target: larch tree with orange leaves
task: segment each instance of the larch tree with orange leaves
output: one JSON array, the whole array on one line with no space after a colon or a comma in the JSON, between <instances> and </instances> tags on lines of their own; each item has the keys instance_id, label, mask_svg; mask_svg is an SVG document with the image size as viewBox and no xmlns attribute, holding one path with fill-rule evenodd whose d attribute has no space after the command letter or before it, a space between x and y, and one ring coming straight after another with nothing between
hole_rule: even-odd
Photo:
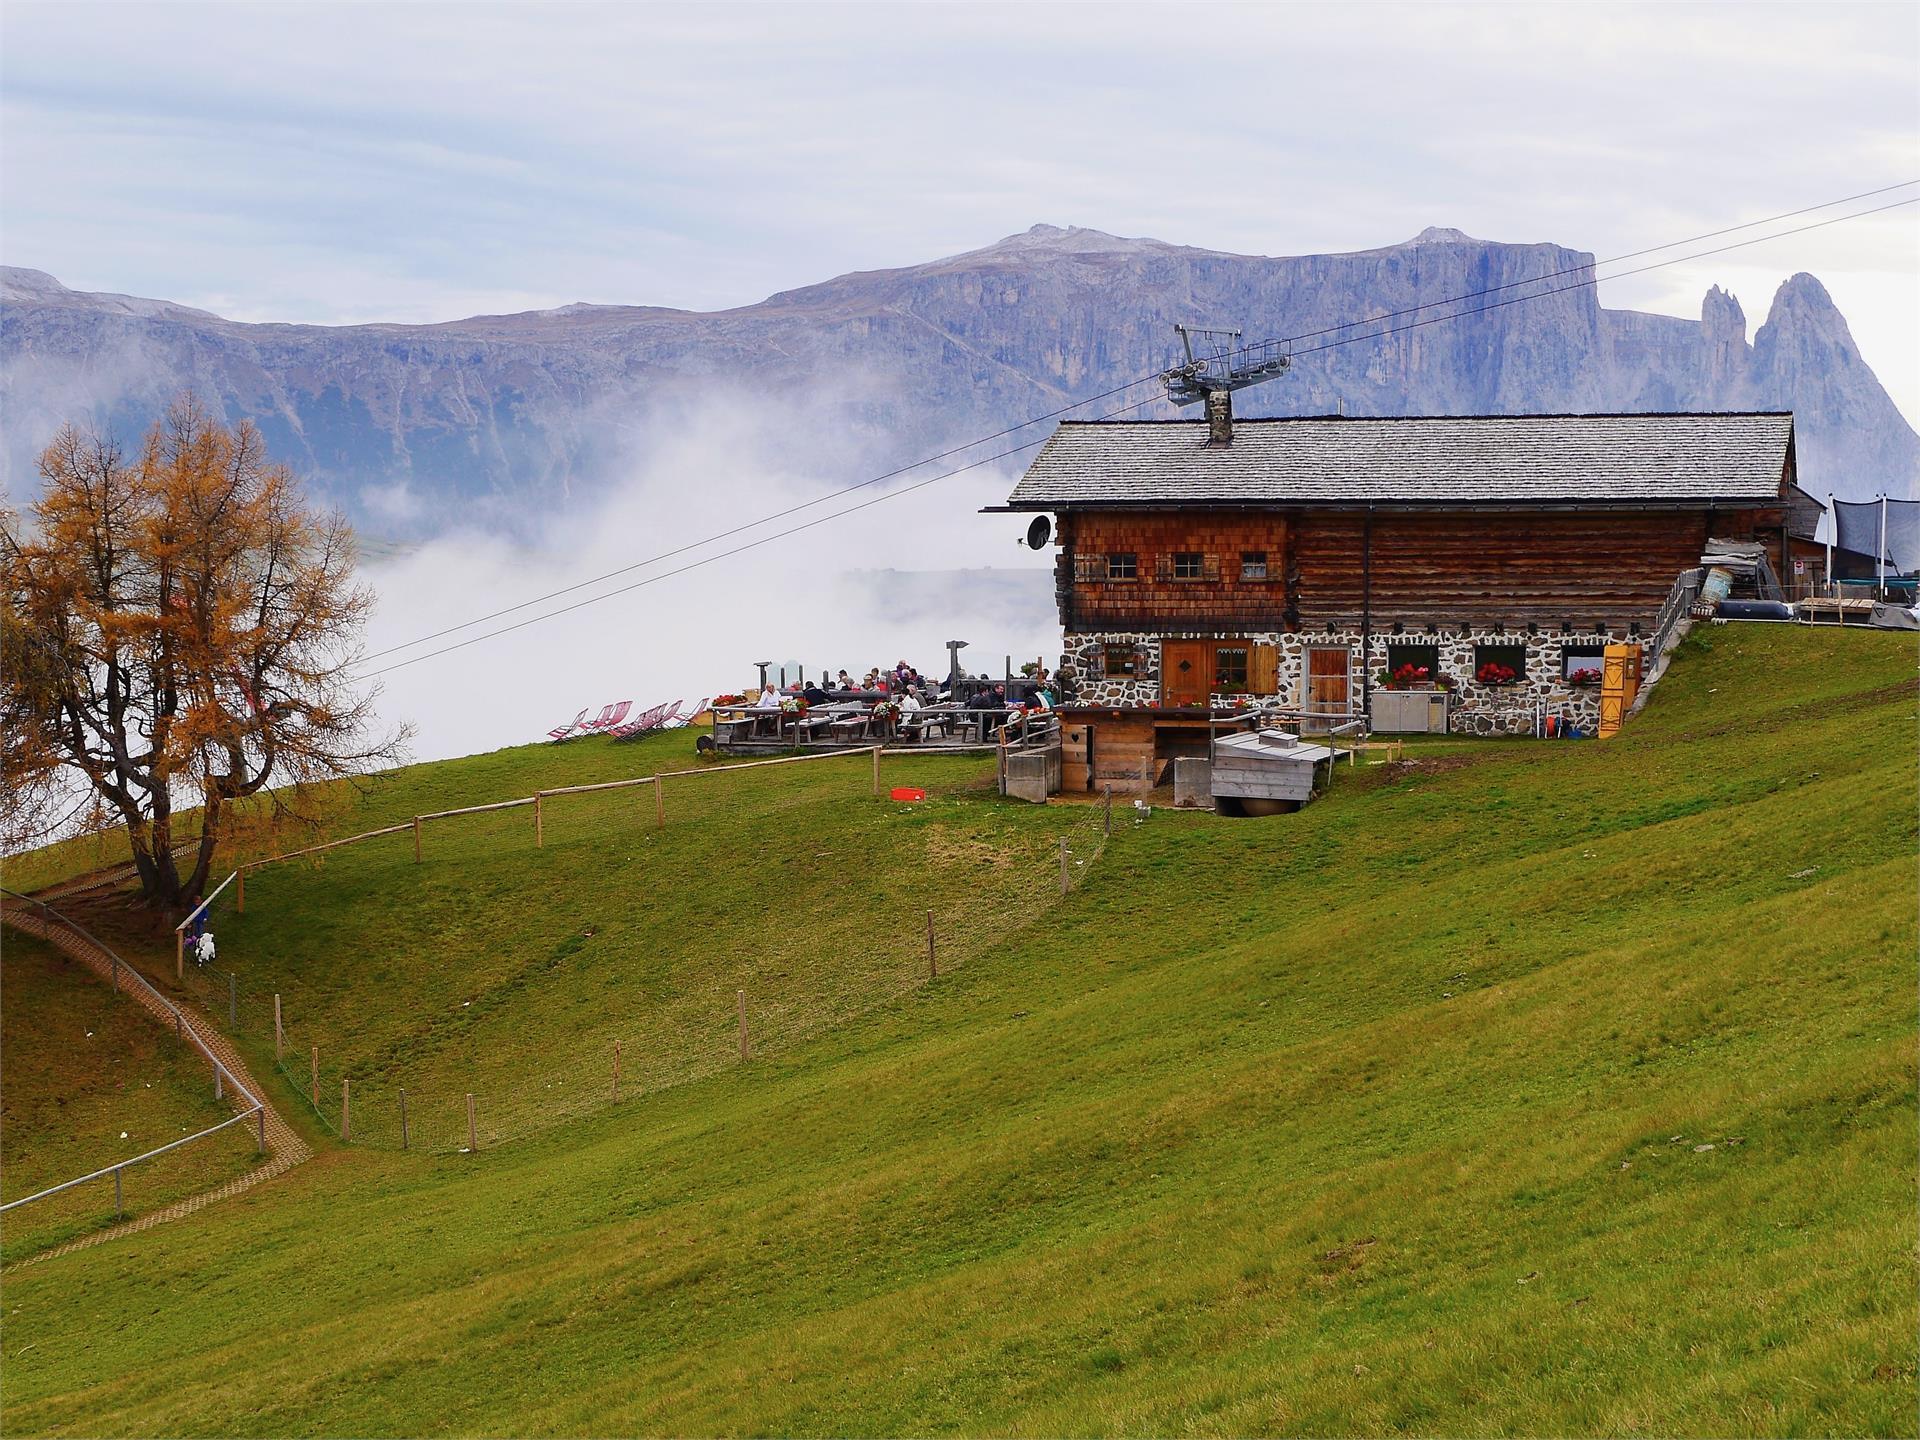
<instances>
[{"instance_id":1,"label":"larch tree with orange leaves","mask_svg":"<svg viewBox=\"0 0 1920 1440\"><path fill-rule=\"evenodd\" d=\"M310 508L290 470L272 462L251 424L223 425L190 397L177 402L132 457L107 436L65 426L39 458L43 487L29 528L1 514L0 715L8 839L13 845L59 833L85 810L125 827L146 900L172 908L203 889L235 803L266 792L270 812L318 782L355 775L397 758L404 733L372 737L374 693L351 672L373 596L353 581L353 537L343 518ZM201 810L197 843L177 844L176 817L191 806Z\"/></svg>"}]
</instances>

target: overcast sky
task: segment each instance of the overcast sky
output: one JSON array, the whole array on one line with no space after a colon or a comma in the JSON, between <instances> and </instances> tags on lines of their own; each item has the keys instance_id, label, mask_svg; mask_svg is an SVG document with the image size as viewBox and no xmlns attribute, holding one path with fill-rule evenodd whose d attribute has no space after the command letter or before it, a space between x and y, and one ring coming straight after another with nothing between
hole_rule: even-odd
<instances>
[{"instance_id":1,"label":"overcast sky","mask_svg":"<svg viewBox=\"0 0 1920 1440\"><path fill-rule=\"evenodd\" d=\"M1920 175L1920 6L1648 6L816 6L42 3L9 0L0 12L5 145L0 150L0 256L82 287L164 297L248 320L433 320L582 300L725 308L850 270L907 264L974 247L1042 221L1238 251L1278 254L1377 247L1439 223L1500 240L1558 242L1607 256ZM1916 214L1914 207L1606 286L1603 301L1693 315L1709 283L1734 290L1757 328L1780 278L1804 268L1824 279L1896 400L1920 417Z\"/></svg>"}]
</instances>

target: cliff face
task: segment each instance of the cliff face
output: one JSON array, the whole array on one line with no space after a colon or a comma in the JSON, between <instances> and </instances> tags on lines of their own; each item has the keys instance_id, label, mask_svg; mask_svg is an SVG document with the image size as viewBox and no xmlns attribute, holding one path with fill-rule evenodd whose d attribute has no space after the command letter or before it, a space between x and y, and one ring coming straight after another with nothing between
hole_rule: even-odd
<instances>
[{"instance_id":1,"label":"cliff face","mask_svg":"<svg viewBox=\"0 0 1920 1440\"><path fill-rule=\"evenodd\" d=\"M260 424L272 447L377 532L427 531L455 515L511 524L588 492L665 435L681 440L702 395L804 432L805 467L843 480L888 467L1157 371L1171 357L1174 321L1244 325L1250 338L1304 334L1290 375L1237 397L1241 414L1493 413L1654 409L1792 408L1798 417L1802 482L1821 495L1907 494L1920 467L1920 442L1860 358L1843 319L1811 275L1787 281L1750 345L1739 302L1713 288L1697 322L1600 308L1590 288L1504 305L1544 287L1514 283L1568 271L1550 285L1568 286L1592 256L1553 245L1504 245L1438 229L1380 251L1280 258L1241 256L1043 226L981 250L906 269L850 275L717 314L592 305L426 326L325 327L240 324L165 302L71 292L40 272L5 270L0 333L0 401L9 419L3 457L9 489L23 490L34 453L60 419L90 417L131 433L187 386ZM1484 313L1347 344L1354 321L1497 285ZM1145 385L1076 413L1095 415L1155 392ZM1400 327L1442 311L1379 322ZM1162 402L1132 414L1176 414Z\"/></svg>"}]
</instances>

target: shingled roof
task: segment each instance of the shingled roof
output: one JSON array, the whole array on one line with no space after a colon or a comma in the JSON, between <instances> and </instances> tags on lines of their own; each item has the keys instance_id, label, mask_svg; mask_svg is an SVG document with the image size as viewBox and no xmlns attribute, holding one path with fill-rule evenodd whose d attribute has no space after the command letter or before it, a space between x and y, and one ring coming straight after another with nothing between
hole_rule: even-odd
<instances>
[{"instance_id":1,"label":"shingled roof","mask_svg":"<svg viewBox=\"0 0 1920 1440\"><path fill-rule=\"evenodd\" d=\"M1790 412L1235 420L1231 445L1208 448L1206 422L1063 422L1010 495L1008 510L1053 510L1089 506L1141 506L1345 504L1682 504L1777 501L1783 494L1794 431Z\"/></svg>"}]
</instances>

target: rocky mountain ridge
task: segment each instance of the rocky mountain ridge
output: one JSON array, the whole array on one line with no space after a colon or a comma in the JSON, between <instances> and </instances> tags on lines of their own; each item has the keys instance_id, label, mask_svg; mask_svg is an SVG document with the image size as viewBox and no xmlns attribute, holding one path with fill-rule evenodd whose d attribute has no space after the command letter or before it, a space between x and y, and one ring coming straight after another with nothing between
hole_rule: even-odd
<instances>
[{"instance_id":1,"label":"rocky mountain ridge","mask_svg":"<svg viewBox=\"0 0 1920 1440\"><path fill-rule=\"evenodd\" d=\"M170 302L70 291L44 272L0 269L0 403L10 420L1 460L12 492L29 487L33 454L60 419L87 418L130 434L186 387L261 425L272 447L378 534L426 533L455 519L508 525L577 501L713 413L762 417L821 478L854 479L1153 374L1171 358L1174 321L1243 325L1250 336L1299 335L1291 374L1238 396L1241 414L1369 414L1789 408L1797 413L1802 483L1819 495L1908 494L1920 465L1920 441L1866 366L1824 287L1804 273L1784 282L1750 342L1739 301L1714 286L1698 321L1606 308L1578 278L1593 256L1553 244L1502 244L1435 227L1402 244L1343 254L1273 257L1235 255L1082 229L1039 226L984 248L903 269L852 273L725 312L587 304L429 325L324 326L240 323ZM1370 326L1354 322L1489 289L1469 319L1430 309ZM1157 393L1150 383L1073 413L1091 417ZM1128 414L1174 415L1162 398Z\"/></svg>"}]
</instances>

